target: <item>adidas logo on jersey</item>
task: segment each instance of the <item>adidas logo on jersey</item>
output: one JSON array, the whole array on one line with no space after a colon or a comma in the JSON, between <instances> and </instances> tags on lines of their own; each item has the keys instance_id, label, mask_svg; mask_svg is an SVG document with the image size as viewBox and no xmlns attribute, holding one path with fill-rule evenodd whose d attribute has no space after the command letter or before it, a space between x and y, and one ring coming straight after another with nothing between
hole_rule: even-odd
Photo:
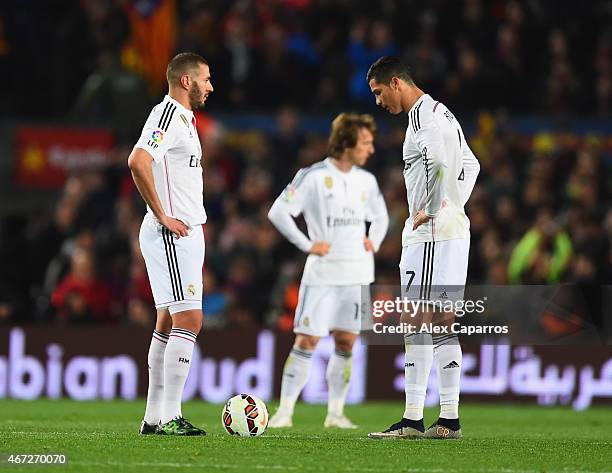
<instances>
[{"instance_id":1,"label":"adidas logo on jersey","mask_svg":"<svg viewBox=\"0 0 612 473\"><path fill-rule=\"evenodd\" d=\"M443 369L458 368L459 366L459 364L455 361L454 360L450 362L450 363L443 367Z\"/></svg>"}]
</instances>

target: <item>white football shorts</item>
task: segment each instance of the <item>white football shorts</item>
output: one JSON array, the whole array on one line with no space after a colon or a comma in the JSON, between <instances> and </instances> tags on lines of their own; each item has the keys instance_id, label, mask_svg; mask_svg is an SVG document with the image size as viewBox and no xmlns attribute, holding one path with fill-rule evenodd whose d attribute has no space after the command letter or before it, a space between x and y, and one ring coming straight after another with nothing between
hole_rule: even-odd
<instances>
[{"instance_id":1,"label":"white football shorts","mask_svg":"<svg viewBox=\"0 0 612 473\"><path fill-rule=\"evenodd\" d=\"M369 285L326 286L310 285L301 284L299 292L299 298L294 321L294 333L321 337L328 336L330 332L336 330L349 332L357 334L361 331L363 322L371 312L370 308Z\"/></svg>"},{"instance_id":2,"label":"white football shorts","mask_svg":"<svg viewBox=\"0 0 612 473\"><path fill-rule=\"evenodd\" d=\"M176 239L172 233L147 214L143 220L139 235L139 241L142 254L144 258L156 308L168 308L171 314L186 310L202 309L202 290L203 286L202 271L204 261L205 247L203 228L199 225L190 229L188 236Z\"/></svg>"},{"instance_id":3,"label":"white football shorts","mask_svg":"<svg viewBox=\"0 0 612 473\"><path fill-rule=\"evenodd\" d=\"M403 247L399 266L403 297L408 299L421 300L441 301L448 300L455 302L463 299L467 274L470 239L454 239L444 241L417 243Z\"/></svg>"}]
</instances>

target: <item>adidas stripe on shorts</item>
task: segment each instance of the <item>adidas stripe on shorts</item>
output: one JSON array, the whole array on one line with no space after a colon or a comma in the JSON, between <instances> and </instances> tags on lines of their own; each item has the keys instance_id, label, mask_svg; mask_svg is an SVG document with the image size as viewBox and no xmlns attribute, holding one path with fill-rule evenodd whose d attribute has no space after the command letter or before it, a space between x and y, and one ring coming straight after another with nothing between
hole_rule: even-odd
<instances>
[{"instance_id":1,"label":"adidas stripe on shorts","mask_svg":"<svg viewBox=\"0 0 612 473\"><path fill-rule=\"evenodd\" d=\"M176 239L172 233L147 213L142 223L139 236L140 247L144 258L151 286L156 308L169 308L171 314L185 310L202 309L202 272L205 250L203 230L201 224L190 229L188 236Z\"/></svg>"},{"instance_id":2,"label":"adidas stripe on shorts","mask_svg":"<svg viewBox=\"0 0 612 473\"><path fill-rule=\"evenodd\" d=\"M454 239L442 241L417 243L409 245L403 247L399 266L402 289L402 296L407 299L436 301L441 300L459 301L463 299L467 274L470 239Z\"/></svg>"}]
</instances>

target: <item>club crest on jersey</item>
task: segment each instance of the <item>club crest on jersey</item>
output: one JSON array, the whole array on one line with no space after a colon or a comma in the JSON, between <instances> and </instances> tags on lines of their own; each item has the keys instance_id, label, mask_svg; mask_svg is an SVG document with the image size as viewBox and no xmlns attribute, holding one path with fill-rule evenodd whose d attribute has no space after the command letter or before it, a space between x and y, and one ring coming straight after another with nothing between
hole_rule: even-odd
<instances>
[{"instance_id":1,"label":"club crest on jersey","mask_svg":"<svg viewBox=\"0 0 612 473\"><path fill-rule=\"evenodd\" d=\"M326 188L331 189L333 186L333 180L331 176L326 176L324 182Z\"/></svg>"},{"instance_id":2,"label":"club crest on jersey","mask_svg":"<svg viewBox=\"0 0 612 473\"><path fill-rule=\"evenodd\" d=\"M193 284L189 284L187 288L187 291L190 296L195 296L196 292L195 286Z\"/></svg>"}]
</instances>

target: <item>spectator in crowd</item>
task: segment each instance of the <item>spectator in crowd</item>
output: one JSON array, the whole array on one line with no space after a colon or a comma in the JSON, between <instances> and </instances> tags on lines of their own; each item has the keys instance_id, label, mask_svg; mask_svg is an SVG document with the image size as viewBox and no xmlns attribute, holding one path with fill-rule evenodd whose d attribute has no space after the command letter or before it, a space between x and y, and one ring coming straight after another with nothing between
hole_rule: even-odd
<instances>
[{"instance_id":1,"label":"spectator in crowd","mask_svg":"<svg viewBox=\"0 0 612 473\"><path fill-rule=\"evenodd\" d=\"M127 289L125 309L128 322L137 325L150 328L152 309L154 302L152 293L146 270L144 259L140 250L138 235L138 231L133 231L131 241L131 250L130 254L131 258L131 263L129 271L129 280L127 284Z\"/></svg>"},{"instance_id":2,"label":"spectator in crowd","mask_svg":"<svg viewBox=\"0 0 612 473\"><path fill-rule=\"evenodd\" d=\"M113 315L110 310L111 302L111 295L110 288L102 281L97 278L95 274L93 255L87 249L78 248L73 252L70 273L58 284L51 297L52 304L56 308L59 319L66 322L77 323L108 322L113 320Z\"/></svg>"},{"instance_id":3,"label":"spectator in crowd","mask_svg":"<svg viewBox=\"0 0 612 473\"><path fill-rule=\"evenodd\" d=\"M514 249L508 266L508 280L513 283L536 284L549 284L559 282L570 264L573 248L568 233L559 228L554 220L551 209L543 209L538 215L534 227L525 234Z\"/></svg>"},{"instance_id":4,"label":"spectator in crowd","mask_svg":"<svg viewBox=\"0 0 612 473\"><path fill-rule=\"evenodd\" d=\"M228 298L224 292L218 286L216 274L211 271L204 271L203 276L203 306L202 308L206 318L206 327L209 329L223 328L227 325L226 313L228 305Z\"/></svg>"}]
</instances>

